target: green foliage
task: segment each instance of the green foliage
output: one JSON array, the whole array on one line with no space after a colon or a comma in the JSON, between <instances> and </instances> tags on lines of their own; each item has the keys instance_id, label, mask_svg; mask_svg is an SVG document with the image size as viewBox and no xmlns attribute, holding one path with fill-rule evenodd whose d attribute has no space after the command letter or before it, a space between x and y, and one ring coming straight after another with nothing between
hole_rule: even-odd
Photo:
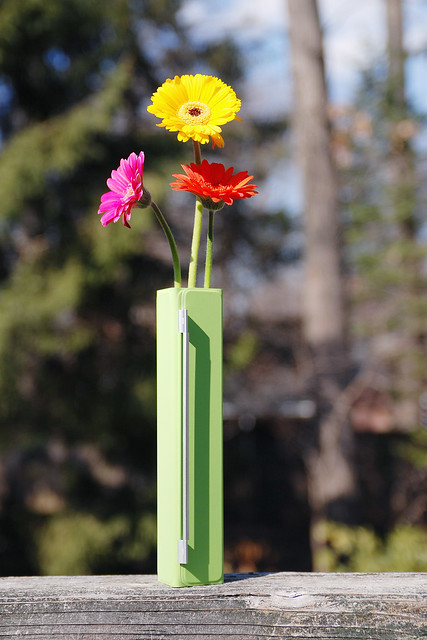
<instances>
[{"instance_id":1,"label":"green foliage","mask_svg":"<svg viewBox=\"0 0 427 640\"><path fill-rule=\"evenodd\" d=\"M395 427L407 430L416 429L415 419L419 398L425 387L426 332L425 315L427 307L425 261L427 257L427 245L422 230L423 220L420 214L425 208L424 196L417 183L420 159L411 141L417 130L416 121L408 106L395 96L404 94L403 78L398 78L403 86L391 88L387 70L375 68L365 73L362 89L353 110L354 123L349 128L349 145L352 155L351 168L343 172L347 193L353 194L349 198L349 222L347 230L351 268L354 275L352 326L353 334L364 341L371 356L367 366L381 372L383 389L392 397L408 407L406 411L395 412ZM357 123L364 122L362 137Z\"/></svg>"},{"instance_id":2,"label":"green foliage","mask_svg":"<svg viewBox=\"0 0 427 640\"><path fill-rule=\"evenodd\" d=\"M155 458L155 391L154 328L140 325L136 310L157 287L165 286L162 267L144 255L144 236L153 223L149 212L135 212L131 231L118 224L104 229L96 212L106 179L122 158L142 145L145 132L136 132L138 102L134 88L143 85L148 96L151 92L151 69L132 29L132 8L126 0L72 0L65 2L7 0L0 5L0 81L10 94L10 105L0 113L2 152L0 159L0 281L0 437L3 466L16 459L17 470L9 473L1 510L0 566L9 572L84 573L92 571L137 570L138 565L153 570L155 522L149 497L152 493ZM63 448L91 443L99 454L127 471L136 467L145 486L129 488L126 501L108 511L107 487L88 472L83 461L69 469L64 460L59 467L48 451L53 438ZM31 495L38 495L44 483L60 498L61 512L46 516L38 513ZM153 166L160 155L167 156L167 146L151 138ZM21 537L22 551L15 549L16 528L29 532ZM33 460L41 460L36 475L26 474ZM119 114L126 129L116 127Z\"/></svg>"},{"instance_id":3,"label":"green foliage","mask_svg":"<svg viewBox=\"0 0 427 640\"><path fill-rule=\"evenodd\" d=\"M227 350L226 359L226 368L228 372L232 372L241 370L248 366L255 356L259 347L259 341L255 332L246 329L239 337Z\"/></svg>"},{"instance_id":4,"label":"green foliage","mask_svg":"<svg viewBox=\"0 0 427 640\"><path fill-rule=\"evenodd\" d=\"M37 553L41 575L86 575L105 572L114 565L125 567L133 563L142 563L155 552L156 538L156 518L150 514L141 515L134 525L126 516L117 516L104 521L89 513L67 513L51 517L46 524L39 532L37 538Z\"/></svg>"},{"instance_id":5,"label":"green foliage","mask_svg":"<svg viewBox=\"0 0 427 640\"><path fill-rule=\"evenodd\" d=\"M17 267L2 294L0 301L0 353L6 353L11 335L25 342L21 345L25 349L36 348L39 355L47 355L57 352L70 351L75 353L86 346L91 336L91 329L82 325L75 327L72 333L66 330L69 320L66 314L72 314L79 301L83 284L83 268L76 260L71 259L56 271L44 269L40 264L22 263ZM31 336L31 340L27 341L25 336Z\"/></svg>"},{"instance_id":6,"label":"green foliage","mask_svg":"<svg viewBox=\"0 0 427 640\"><path fill-rule=\"evenodd\" d=\"M65 2L54 0L47 5L43 0L4 0L0 6L0 78L13 88L15 106L19 106L21 127L39 120L45 120L85 98L89 86L99 85L106 76L106 62L115 63L121 55L129 50L129 10L126 0L69 0Z\"/></svg>"},{"instance_id":7,"label":"green foliage","mask_svg":"<svg viewBox=\"0 0 427 640\"><path fill-rule=\"evenodd\" d=\"M424 469L427 468L427 430L425 428L419 429L412 434L411 440L400 443L398 447L398 453L413 466L420 469Z\"/></svg>"},{"instance_id":8,"label":"green foliage","mask_svg":"<svg viewBox=\"0 0 427 640\"><path fill-rule=\"evenodd\" d=\"M2 205L1 212L2 218L15 218L21 216L26 201L41 196L47 187L46 180L47 176L63 177L75 170L82 163L100 156L101 150L95 138L109 127L113 113L120 103L124 92L128 87L131 67L127 60L120 64L101 92L91 97L83 103L73 107L66 113L28 127L15 135L5 147L0 158L0 198Z\"/></svg>"},{"instance_id":9,"label":"green foliage","mask_svg":"<svg viewBox=\"0 0 427 640\"><path fill-rule=\"evenodd\" d=\"M381 540L372 530L362 527L351 527L331 522L320 523L314 533L316 539L326 544L317 552L316 565L329 572L411 572L427 570L427 531L425 527L419 526L399 525L389 533L385 540Z\"/></svg>"},{"instance_id":10,"label":"green foliage","mask_svg":"<svg viewBox=\"0 0 427 640\"><path fill-rule=\"evenodd\" d=\"M124 271L126 264L130 259L141 255L144 249L144 233L152 227L153 221L153 216L149 209L134 211L132 218L132 232L118 224L105 228L100 223L100 219L96 214L97 204L92 209L92 215L83 220L78 230L79 245L86 258L87 266L85 273L85 277L91 286L98 286L110 282L119 282L126 278Z\"/></svg>"},{"instance_id":11,"label":"green foliage","mask_svg":"<svg viewBox=\"0 0 427 640\"><path fill-rule=\"evenodd\" d=\"M122 157L143 149L147 159L144 181L159 204L171 193L164 175L179 169L175 157L184 150L175 137L145 123L145 106L158 81L200 65L206 46L196 56L175 23L178 0L52 0L5 0L0 3L0 87L3 93L0 114L0 289L0 422L1 466L9 469L0 507L0 569L12 573L75 573L154 570L155 519L152 512L155 489L155 290L170 285L172 277L167 244L164 239L152 250L146 239L154 224L150 210L134 211L130 230L119 224L102 227L97 211L105 182ZM102 481L78 452L89 446L105 464L118 465L127 479L123 494ZM208 70L219 64L235 75L239 66L232 43L210 47L211 62L202 60ZM43 486L54 499L49 513L39 510Z\"/></svg>"}]
</instances>

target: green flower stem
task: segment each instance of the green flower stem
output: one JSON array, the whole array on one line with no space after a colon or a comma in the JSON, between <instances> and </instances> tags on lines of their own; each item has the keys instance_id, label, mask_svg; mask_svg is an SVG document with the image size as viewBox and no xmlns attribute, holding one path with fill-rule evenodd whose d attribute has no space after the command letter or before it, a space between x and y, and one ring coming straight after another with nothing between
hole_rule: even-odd
<instances>
[{"instance_id":1,"label":"green flower stem","mask_svg":"<svg viewBox=\"0 0 427 640\"><path fill-rule=\"evenodd\" d=\"M194 160L195 164L201 164L202 160L201 159L201 154L200 145L198 141L193 140Z\"/></svg>"},{"instance_id":2,"label":"green flower stem","mask_svg":"<svg viewBox=\"0 0 427 640\"><path fill-rule=\"evenodd\" d=\"M194 222L191 249L191 253L188 276L188 287L196 287L197 266L198 254L199 251L202 222L203 207L201 202L197 199L196 201Z\"/></svg>"},{"instance_id":3,"label":"green flower stem","mask_svg":"<svg viewBox=\"0 0 427 640\"><path fill-rule=\"evenodd\" d=\"M204 288L210 288L211 284L212 261L213 251L213 245L214 223L214 211L209 211L208 231L207 238L206 256L205 273Z\"/></svg>"},{"instance_id":4,"label":"green flower stem","mask_svg":"<svg viewBox=\"0 0 427 640\"><path fill-rule=\"evenodd\" d=\"M181 269L178 252L174 238L170 228L165 219L159 208L154 201L151 201L151 206L155 214L157 219L162 227L169 242L170 247L172 255L173 262L174 276L174 287L178 288L181 287Z\"/></svg>"},{"instance_id":5,"label":"green flower stem","mask_svg":"<svg viewBox=\"0 0 427 640\"><path fill-rule=\"evenodd\" d=\"M201 235L202 221L203 207L199 199L196 199L193 231L190 261L188 275L188 287L196 287L197 268L198 256ZM195 164L201 164L201 151L199 142L193 140L194 160Z\"/></svg>"}]
</instances>

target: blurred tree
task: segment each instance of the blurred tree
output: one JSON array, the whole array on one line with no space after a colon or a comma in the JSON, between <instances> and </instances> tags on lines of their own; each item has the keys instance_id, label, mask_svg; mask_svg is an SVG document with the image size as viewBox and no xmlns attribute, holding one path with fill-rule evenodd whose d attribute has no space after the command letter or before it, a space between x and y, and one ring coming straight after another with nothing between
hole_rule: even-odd
<instances>
[{"instance_id":1,"label":"blurred tree","mask_svg":"<svg viewBox=\"0 0 427 640\"><path fill-rule=\"evenodd\" d=\"M316 0L289 0L290 36L295 94L295 123L299 146L299 159L303 180L305 207L305 273L303 319L304 335L309 348L312 367L312 393L317 405L315 446L307 454L309 481L309 497L312 514L313 533L319 520L328 518L349 524L357 521L358 488L353 453L352 433L346 416L337 410L344 389L349 381L351 364L347 344L347 323L344 298L344 280L342 268L337 178L331 154L331 140L326 87L324 71L322 38ZM313 534L312 542L314 548L320 543Z\"/></svg>"},{"instance_id":2,"label":"blurred tree","mask_svg":"<svg viewBox=\"0 0 427 640\"><path fill-rule=\"evenodd\" d=\"M389 117L388 138L389 146L388 150L387 205L390 210L389 217L396 226L396 235L388 250L396 253L394 258L400 262L401 282L398 286L401 309L406 311L400 321L395 317L396 328L402 337L404 346L398 373L399 396L408 407L412 404L412 424L410 428L416 428L418 421L419 399L427 381L425 369L425 359L426 355L425 340L427 336L425 316L426 305L425 288L427 282L423 267L426 254L426 246L420 246L419 237L422 220L417 213L417 183L415 155L410 142L416 130L416 126L406 100L405 74L404 70L405 54L403 44L403 21L401 0L387 0L388 71L385 89L385 114Z\"/></svg>"},{"instance_id":3,"label":"blurred tree","mask_svg":"<svg viewBox=\"0 0 427 640\"><path fill-rule=\"evenodd\" d=\"M346 173L351 185L349 201L351 210L351 224L348 235L357 269L356 283L355 330L370 342L369 367L377 373L376 382L379 389L390 397L393 406L391 426L406 431L413 431L419 424L420 397L427 384L425 368L426 346L426 281L425 268L426 246L423 236L424 219L419 175L421 165L412 143L419 128L418 119L407 102L405 84L402 15L402 3L398 0L387 0L387 70L382 63L365 73L363 87L357 103L348 142L353 145L351 163Z\"/></svg>"},{"instance_id":4,"label":"blurred tree","mask_svg":"<svg viewBox=\"0 0 427 640\"><path fill-rule=\"evenodd\" d=\"M103 229L95 212L111 170L132 151L146 151L145 180L158 203L165 203L168 179L184 149L174 136L160 131L144 109L152 92L167 76L192 71L198 62L174 20L179 1L57 0L6 0L0 4L0 137L2 144L0 163L0 440L1 444L0 575L84 571L155 571L155 356L154 319L155 289L170 285L172 274L167 244L148 214L134 214L131 232L120 225ZM238 69L232 47L223 45L198 51L209 70L205 54L216 58L220 73ZM75 540L69 556L61 540ZM177 233L180 240L186 231L184 223ZM173 227L180 216L170 213Z\"/></svg>"},{"instance_id":5,"label":"blurred tree","mask_svg":"<svg viewBox=\"0 0 427 640\"><path fill-rule=\"evenodd\" d=\"M426 287L425 196L423 192L423 157L414 144L417 132L424 126L406 98L402 2L395 0L384 2L388 33L386 54L363 73L361 89L354 107L335 112L333 148L341 167L342 203L347 206L347 263L352 274L348 280L351 290L351 325L356 354L361 371L359 391L351 408L351 419L357 434L359 474L365 497L362 516L364 522L384 537L397 524L425 524L427 474L425 465L418 463L425 458L426 434L420 423L420 411L426 386Z\"/></svg>"}]
</instances>

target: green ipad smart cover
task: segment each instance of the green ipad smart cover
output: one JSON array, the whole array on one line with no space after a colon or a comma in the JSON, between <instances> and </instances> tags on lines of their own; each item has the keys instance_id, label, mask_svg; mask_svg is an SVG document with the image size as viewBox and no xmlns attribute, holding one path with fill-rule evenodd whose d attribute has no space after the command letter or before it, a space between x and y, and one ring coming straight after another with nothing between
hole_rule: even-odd
<instances>
[{"instance_id":1,"label":"green ipad smart cover","mask_svg":"<svg viewBox=\"0 0 427 640\"><path fill-rule=\"evenodd\" d=\"M159 581L178 587L223 582L223 513L222 422L222 291L218 289L184 288L171 288L157 291L157 352L158 492L157 499L158 541L157 556Z\"/></svg>"}]
</instances>

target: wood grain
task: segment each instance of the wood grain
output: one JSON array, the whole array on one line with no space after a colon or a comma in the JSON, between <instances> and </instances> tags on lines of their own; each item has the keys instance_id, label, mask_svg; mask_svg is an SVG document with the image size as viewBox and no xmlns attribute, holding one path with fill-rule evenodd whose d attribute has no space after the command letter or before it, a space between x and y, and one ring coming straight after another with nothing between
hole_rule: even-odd
<instances>
[{"instance_id":1,"label":"wood grain","mask_svg":"<svg viewBox=\"0 0 427 640\"><path fill-rule=\"evenodd\" d=\"M0 639L11 638L74 640L110 640L122 638L128 640L173 638L191 640L197 638L246 638L416 640L427 637L427 573L397 574L318 574L276 573L272 574L230 574L223 585L174 589L158 583L156 576L26 577L0 578Z\"/></svg>"}]
</instances>

